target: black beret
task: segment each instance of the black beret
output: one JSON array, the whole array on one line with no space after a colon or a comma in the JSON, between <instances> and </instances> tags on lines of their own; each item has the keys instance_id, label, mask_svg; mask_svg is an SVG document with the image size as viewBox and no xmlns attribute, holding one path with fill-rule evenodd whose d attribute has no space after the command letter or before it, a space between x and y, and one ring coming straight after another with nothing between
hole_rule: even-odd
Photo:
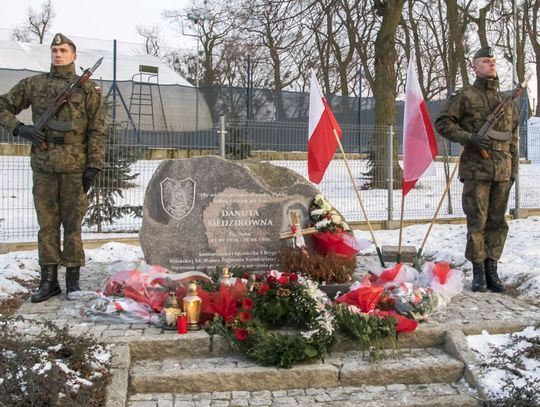
<instances>
[{"instance_id":1,"label":"black beret","mask_svg":"<svg viewBox=\"0 0 540 407\"><path fill-rule=\"evenodd\" d=\"M51 43L51 48L54 46L62 45L63 44L67 44L71 46L76 50L76 46L75 45L69 38L65 36L61 33L57 33L53 38L53 39Z\"/></svg>"},{"instance_id":2,"label":"black beret","mask_svg":"<svg viewBox=\"0 0 540 407\"><path fill-rule=\"evenodd\" d=\"M485 58L485 57L489 58L493 58L494 56L493 51L491 47L486 47L479 49L474 55L473 59L480 58Z\"/></svg>"}]
</instances>

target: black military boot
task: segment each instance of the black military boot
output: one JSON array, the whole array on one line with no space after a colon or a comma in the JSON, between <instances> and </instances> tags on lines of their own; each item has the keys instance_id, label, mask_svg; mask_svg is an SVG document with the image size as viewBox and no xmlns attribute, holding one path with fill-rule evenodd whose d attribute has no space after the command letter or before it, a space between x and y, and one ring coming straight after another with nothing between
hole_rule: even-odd
<instances>
[{"instance_id":1,"label":"black military boot","mask_svg":"<svg viewBox=\"0 0 540 407\"><path fill-rule=\"evenodd\" d=\"M37 292L31 297L31 302L38 303L46 300L61 293L61 290L58 281L57 269L58 269L57 265L42 265L41 268L41 278L40 285Z\"/></svg>"},{"instance_id":2,"label":"black military boot","mask_svg":"<svg viewBox=\"0 0 540 407\"><path fill-rule=\"evenodd\" d=\"M487 288L494 292L500 293L505 291L505 289L499 278L497 271L497 260L492 259L488 257L484 262L485 269L486 275L486 280Z\"/></svg>"},{"instance_id":3,"label":"black military boot","mask_svg":"<svg viewBox=\"0 0 540 407\"><path fill-rule=\"evenodd\" d=\"M475 292L477 291L482 292L486 292L487 290L486 279L484 267L484 263L473 263L473 272L472 291Z\"/></svg>"},{"instance_id":4,"label":"black military boot","mask_svg":"<svg viewBox=\"0 0 540 407\"><path fill-rule=\"evenodd\" d=\"M80 267L67 267L66 270L66 295L68 300L70 299L69 294L76 291L80 291L79 283L80 271Z\"/></svg>"}]
</instances>

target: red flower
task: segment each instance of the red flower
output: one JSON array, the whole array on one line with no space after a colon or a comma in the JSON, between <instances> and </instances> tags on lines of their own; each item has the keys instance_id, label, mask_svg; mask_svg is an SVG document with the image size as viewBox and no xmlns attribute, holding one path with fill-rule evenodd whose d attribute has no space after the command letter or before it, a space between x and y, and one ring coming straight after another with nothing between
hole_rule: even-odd
<instances>
[{"instance_id":1,"label":"red flower","mask_svg":"<svg viewBox=\"0 0 540 407\"><path fill-rule=\"evenodd\" d=\"M253 308L254 304L253 300L250 298L244 298L242 301L242 308L247 311Z\"/></svg>"},{"instance_id":2,"label":"red flower","mask_svg":"<svg viewBox=\"0 0 540 407\"><path fill-rule=\"evenodd\" d=\"M298 280L298 275L294 273L291 273L289 277L290 281L293 282L297 282Z\"/></svg>"},{"instance_id":3,"label":"red flower","mask_svg":"<svg viewBox=\"0 0 540 407\"><path fill-rule=\"evenodd\" d=\"M278 280L278 283L281 284L288 284L289 282L289 277L285 276L282 275Z\"/></svg>"},{"instance_id":4,"label":"red flower","mask_svg":"<svg viewBox=\"0 0 540 407\"><path fill-rule=\"evenodd\" d=\"M234 333L237 340L242 341L244 341L248 336L248 332L247 330L242 328L237 328Z\"/></svg>"},{"instance_id":5,"label":"red flower","mask_svg":"<svg viewBox=\"0 0 540 407\"><path fill-rule=\"evenodd\" d=\"M265 283L263 283L257 292L259 295L263 295L269 290L269 286Z\"/></svg>"},{"instance_id":6,"label":"red flower","mask_svg":"<svg viewBox=\"0 0 540 407\"><path fill-rule=\"evenodd\" d=\"M268 283L276 283L277 281L277 279L273 276L268 276L267 279Z\"/></svg>"},{"instance_id":7,"label":"red flower","mask_svg":"<svg viewBox=\"0 0 540 407\"><path fill-rule=\"evenodd\" d=\"M242 312L239 314L239 318L240 322L245 323L247 323L251 318L251 314L248 312Z\"/></svg>"},{"instance_id":8,"label":"red flower","mask_svg":"<svg viewBox=\"0 0 540 407\"><path fill-rule=\"evenodd\" d=\"M248 280L249 278L249 274L245 273L242 275L242 277L243 279Z\"/></svg>"}]
</instances>

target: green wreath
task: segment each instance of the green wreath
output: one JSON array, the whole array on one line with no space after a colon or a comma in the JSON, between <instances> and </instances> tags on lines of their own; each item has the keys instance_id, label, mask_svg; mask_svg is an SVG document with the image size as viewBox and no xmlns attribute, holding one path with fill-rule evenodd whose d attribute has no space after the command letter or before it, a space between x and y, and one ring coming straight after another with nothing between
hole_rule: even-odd
<instances>
[{"instance_id":1,"label":"green wreath","mask_svg":"<svg viewBox=\"0 0 540 407\"><path fill-rule=\"evenodd\" d=\"M265 277L264 281L257 282L242 301L237 315L229 324L225 325L223 319L217 315L207 327L207 332L213 334L217 333L227 337L232 346L260 365L287 368L301 362L324 357L333 339L334 323L334 316L323 293L318 290L316 283L292 273L280 273L272 270Z\"/></svg>"}]
</instances>

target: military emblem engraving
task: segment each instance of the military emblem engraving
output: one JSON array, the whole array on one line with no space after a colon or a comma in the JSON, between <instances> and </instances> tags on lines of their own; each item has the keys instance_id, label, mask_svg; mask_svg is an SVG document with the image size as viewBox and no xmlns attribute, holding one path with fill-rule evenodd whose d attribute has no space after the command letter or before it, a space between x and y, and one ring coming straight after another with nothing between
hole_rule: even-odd
<instances>
[{"instance_id":1,"label":"military emblem engraving","mask_svg":"<svg viewBox=\"0 0 540 407\"><path fill-rule=\"evenodd\" d=\"M189 178L182 180L175 180L167 177L162 181L160 182L161 192L161 201L163 209L168 215L177 220L183 219L185 217L193 210L195 201L196 182Z\"/></svg>"}]
</instances>

